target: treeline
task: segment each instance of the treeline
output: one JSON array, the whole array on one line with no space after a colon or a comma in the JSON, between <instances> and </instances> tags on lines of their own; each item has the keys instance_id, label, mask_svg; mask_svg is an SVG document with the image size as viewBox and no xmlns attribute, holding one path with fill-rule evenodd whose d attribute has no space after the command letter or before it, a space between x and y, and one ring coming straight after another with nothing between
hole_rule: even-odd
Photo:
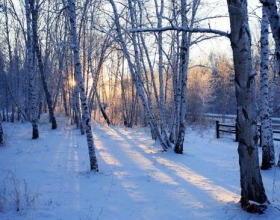
<instances>
[{"instance_id":1,"label":"treeline","mask_svg":"<svg viewBox=\"0 0 280 220\"><path fill-rule=\"evenodd\" d=\"M241 184L241 206L245 209L250 206L250 201L255 201L262 204L268 201L261 178L258 156L258 145L257 121L259 116L263 125L262 134L267 135L261 139L270 142L263 146L262 169L269 169L275 162L275 158L269 118L278 115L279 85L277 77L280 61L279 17L275 0L263 1L259 46L251 47L253 40L248 21L247 1L227 0L227 13L219 14L216 8L223 6L200 0L144 1L58 0L1 0L0 5L0 86L0 112L2 120L11 121L20 120L32 122L33 133L31 138L35 139L39 137L38 120L43 112L49 112L52 130L57 127L55 115L59 113L69 117L79 127L82 134L86 133L92 171L98 171L90 121L102 118L108 124L123 124L128 127L135 125L149 126L152 138L158 141L164 152L172 147L175 153L180 154L184 153L184 146L187 121L199 121L204 112L224 114L237 114L237 123L239 134L238 146ZM200 62L191 53L193 48L203 42L216 37L222 37L229 41L232 49L230 55L213 53ZM210 27L220 18L229 19L231 33ZM269 34L269 23L275 40L275 48L271 49L268 42ZM254 206L259 213L264 210Z\"/></svg>"}]
</instances>

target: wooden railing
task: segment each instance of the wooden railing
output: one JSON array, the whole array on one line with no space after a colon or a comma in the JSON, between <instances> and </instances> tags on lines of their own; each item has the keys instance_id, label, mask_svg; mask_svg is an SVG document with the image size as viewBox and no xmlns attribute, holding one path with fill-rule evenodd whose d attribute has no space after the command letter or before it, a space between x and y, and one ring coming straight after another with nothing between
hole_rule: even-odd
<instances>
[{"instance_id":1,"label":"wooden railing","mask_svg":"<svg viewBox=\"0 0 280 220\"><path fill-rule=\"evenodd\" d=\"M222 132L226 133L230 133L235 134L235 141L238 141L239 138L238 137L239 132L237 132L238 130L237 123L233 124L220 123L219 121L216 121L216 138L220 138L220 133ZM261 126L259 125L257 125L258 130L260 134L260 145L262 145L261 134ZM280 134L280 130L273 130L273 133L276 134ZM280 138L274 138L275 141L280 141Z\"/></svg>"}]
</instances>

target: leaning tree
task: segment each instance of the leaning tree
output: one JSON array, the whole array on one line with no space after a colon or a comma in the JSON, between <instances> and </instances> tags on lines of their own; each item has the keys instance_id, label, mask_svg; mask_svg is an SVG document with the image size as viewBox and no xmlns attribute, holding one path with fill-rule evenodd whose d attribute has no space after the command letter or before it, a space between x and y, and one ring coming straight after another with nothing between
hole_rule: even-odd
<instances>
[{"instance_id":1,"label":"leaning tree","mask_svg":"<svg viewBox=\"0 0 280 220\"><path fill-rule=\"evenodd\" d=\"M72 44L73 53L74 59L74 77L79 90L81 103L82 103L82 116L86 134L89 153L90 165L90 169L94 171L98 171L98 166L97 159L95 151L95 147L93 137L91 126L91 122L88 105L87 98L85 91L84 78L83 80L82 72L81 70L82 66L80 61L79 46L76 27L76 1L74 0L68 0L69 14L69 19L71 28Z\"/></svg>"}]
</instances>

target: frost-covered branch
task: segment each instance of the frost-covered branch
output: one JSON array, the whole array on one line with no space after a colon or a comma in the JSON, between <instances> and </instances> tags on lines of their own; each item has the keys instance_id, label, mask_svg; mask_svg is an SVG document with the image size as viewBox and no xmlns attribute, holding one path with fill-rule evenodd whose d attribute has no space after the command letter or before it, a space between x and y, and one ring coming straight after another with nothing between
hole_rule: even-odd
<instances>
[{"instance_id":1,"label":"frost-covered branch","mask_svg":"<svg viewBox=\"0 0 280 220\"><path fill-rule=\"evenodd\" d=\"M189 32L196 33L204 33L215 34L226 37L230 38L230 34L227 32L222 31L220 30L205 28L193 28L174 26L165 26L167 27L157 28L134 28L129 31L132 32L157 32L170 31L172 30Z\"/></svg>"}]
</instances>

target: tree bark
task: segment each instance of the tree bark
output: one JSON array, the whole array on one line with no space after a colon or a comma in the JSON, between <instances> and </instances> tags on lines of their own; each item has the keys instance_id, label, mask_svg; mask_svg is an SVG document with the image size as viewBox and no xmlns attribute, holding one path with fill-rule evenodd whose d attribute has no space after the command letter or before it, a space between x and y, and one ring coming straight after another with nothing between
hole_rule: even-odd
<instances>
[{"instance_id":1,"label":"tree bark","mask_svg":"<svg viewBox=\"0 0 280 220\"><path fill-rule=\"evenodd\" d=\"M52 125L52 129L56 129L57 128L57 124L53 109L53 105L50 92L49 91L45 75L43 62L41 52L39 45L38 32L37 34L38 28L38 24L37 26L38 18L38 14L39 6L35 5L37 6L35 8L34 1L35 0L30 0L31 11L32 15L32 21L33 39L34 49L37 56L38 63L40 75L41 75L41 79L45 94L49 111L50 118Z\"/></svg>"},{"instance_id":2,"label":"tree bark","mask_svg":"<svg viewBox=\"0 0 280 220\"><path fill-rule=\"evenodd\" d=\"M96 90L95 94L96 94L97 101L101 112L102 114L102 115L107 123L108 127L111 123L106 112L104 107L102 103L101 102L100 97L97 90Z\"/></svg>"},{"instance_id":3,"label":"tree bark","mask_svg":"<svg viewBox=\"0 0 280 220\"><path fill-rule=\"evenodd\" d=\"M29 99L30 99L29 103L31 104L31 117L30 117L32 125L32 139L36 139L40 137L39 136L38 123L37 124L38 119L36 109L37 111L36 100L35 82L34 65L34 58L32 42L31 17L30 19L31 11L31 5L34 4L34 0L25 0L26 13L27 31L27 43L26 41L27 47L27 63L28 67L27 67L29 75L29 86L30 94Z\"/></svg>"},{"instance_id":4,"label":"tree bark","mask_svg":"<svg viewBox=\"0 0 280 220\"><path fill-rule=\"evenodd\" d=\"M134 51L134 55L136 64L136 67L133 65L130 54L121 32L121 26L119 21L119 17L117 12L117 8L113 0L110 0L111 6L112 6L114 15L116 28L118 33L118 39L122 48L124 53L124 57L125 57L128 63L128 65L133 82L136 87L138 95L139 95L141 100L150 124L152 132L153 131L155 131L157 137L164 151L167 150L168 146L164 139L162 137L159 131L157 123L153 115L146 99L142 81L141 82L140 75L141 71L140 70L139 57L139 53L136 40L136 36L135 33L132 33L132 39ZM128 3L129 4L130 16L132 20L132 27L136 26L135 25L135 22L132 3L131 0L129 0Z\"/></svg>"},{"instance_id":5,"label":"tree bark","mask_svg":"<svg viewBox=\"0 0 280 220\"><path fill-rule=\"evenodd\" d=\"M94 143L91 126L91 122L89 112L86 94L85 91L84 80L82 76L79 49L77 34L76 27L76 23L75 0L68 0L69 12L69 16L71 28L72 41L73 45L73 49L75 66L74 70L75 78L77 85L79 89L81 102L82 104L82 116L85 128L87 139L89 153L90 165L90 169L94 171L98 171L98 166Z\"/></svg>"},{"instance_id":6,"label":"tree bark","mask_svg":"<svg viewBox=\"0 0 280 220\"><path fill-rule=\"evenodd\" d=\"M160 91L159 100L159 111L161 123L162 131L164 136L165 142L166 142L168 146L170 146L169 135L167 123L166 118L166 111L165 104L164 93L163 64L163 32L159 32L158 35L157 39L158 47L158 66L159 86L159 93ZM156 13L158 20L157 28L162 28L162 20L164 9L164 1L162 0L160 2L160 6L158 6L157 0L154 0L155 5L156 9Z\"/></svg>"},{"instance_id":7,"label":"tree bark","mask_svg":"<svg viewBox=\"0 0 280 220\"><path fill-rule=\"evenodd\" d=\"M251 40L250 31L248 23L247 5L247 1L228 0L227 2L230 19L231 32L230 37L233 54L235 77L236 98L237 104L237 124L239 131L238 147L240 171L241 197L241 205L245 210L249 203L249 201L254 201L262 204L268 201L263 184L259 166L258 149L257 113L255 87L255 73L253 70L251 54Z\"/></svg>"},{"instance_id":8,"label":"tree bark","mask_svg":"<svg viewBox=\"0 0 280 220\"><path fill-rule=\"evenodd\" d=\"M4 144L4 134L1 121L0 119L0 146ZM1 116L0 118L1 120Z\"/></svg>"},{"instance_id":9,"label":"tree bark","mask_svg":"<svg viewBox=\"0 0 280 220\"><path fill-rule=\"evenodd\" d=\"M176 94L176 100L178 115L177 114L178 120L178 134L174 150L175 153L182 154L183 152L183 148L185 136L186 124L186 118L187 110L186 112L187 104L187 79L188 69L189 57L189 53L191 37L192 33L183 32L182 35L181 41L180 60L180 64L179 75ZM186 27L189 25L193 26L193 23L188 24L187 11L187 4L186 0L181 0L181 13L182 27ZM194 20L195 10L194 10L198 2L194 0L192 11L193 15L191 20Z\"/></svg>"},{"instance_id":10,"label":"tree bark","mask_svg":"<svg viewBox=\"0 0 280 220\"><path fill-rule=\"evenodd\" d=\"M265 8L268 15L268 17L272 33L275 43L275 55L277 64L274 68L278 73L280 75L280 32L280 17L278 13L278 9L277 7L276 0L261 0L262 4L263 2L263 7ZM280 165L280 153L279 155L278 166Z\"/></svg>"},{"instance_id":11,"label":"tree bark","mask_svg":"<svg viewBox=\"0 0 280 220\"><path fill-rule=\"evenodd\" d=\"M269 68L269 45L268 41L269 29L268 30L269 23L266 11L264 7L262 9L261 35L260 41L261 43L261 54L260 77L260 107L261 105L260 112L261 125L262 155L262 162L261 169L265 170L270 169L272 164L274 164L275 158L274 154L273 137L272 126L270 118L271 116L270 112L269 91L269 82L268 78Z\"/></svg>"},{"instance_id":12,"label":"tree bark","mask_svg":"<svg viewBox=\"0 0 280 220\"><path fill-rule=\"evenodd\" d=\"M278 70L279 72L280 68L280 23L279 25L280 19L277 7L276 0L260 0L261 3L263 3L263 7L264 7L267 13L271 29L272 33L275 43L275 53L277 62ZM280 74L280 72L277 73Z\"/></svg>"}]
</instances>

